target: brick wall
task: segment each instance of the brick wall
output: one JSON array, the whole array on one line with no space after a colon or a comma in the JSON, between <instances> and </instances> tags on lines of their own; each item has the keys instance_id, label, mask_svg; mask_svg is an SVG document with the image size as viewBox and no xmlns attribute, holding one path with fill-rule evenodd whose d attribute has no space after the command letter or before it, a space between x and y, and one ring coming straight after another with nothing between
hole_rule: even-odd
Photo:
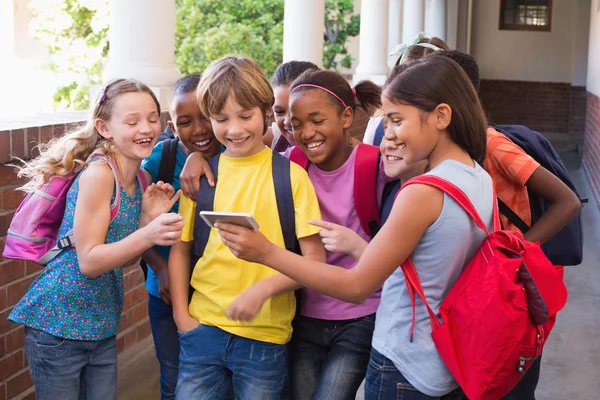
<instances>
[{"instance_id":1,"label":"brick wall","mask_svg":"<svg viewBox=\"0 0 600 400\"><path fill-rule=\"evenodd\" d=\"M592 192L597 204L600 205L600 97L588 92L587 95L587 115L585 129L583 167L589 181Z\"/></svg>"},{"instance_id":2,"label":"brick wall","mask_svg":"<svg viewBox=\"0 0 600 400\"><path fill-rule=\"evenodd\" d=\"M34 399L33 383L29 374L23 347L23 327L9 322L7 318L14 305L19 301L31 283L43 269L34 263L4 259L0 256L0 400L11 399ZM8 227L15 210L23 198L23 194L15 189L22 183L17 178L14 168L8 165L12 156L27 159L38 154L34 146L40 142L45 143L54 136L62 135L70 126L63 123L55 123L49 125L29 127L24 129L0 130L0 253L3 251ZM124 269L124 307L117 338L117 348L120 352L151 335L147 311L147 293L144 286L142 270L137 266L132 266ZM166 114L162 114L163 125L166 120Z\"/></svg>"},{"instance_id":3,"label":"brick wall","mask_svg":"<svg viewBox=\"0 0 600 400\"><path fill-rule=\"evenodd\" d=\"M481 80L480 95L489 120L494 123L505 124L522 124L540 132L552 132L563 133L581 137L584 133L586 106L586 91L584 87L574 87L567 83L533 82L496 80Z\"/></svg>"}]
</instances>

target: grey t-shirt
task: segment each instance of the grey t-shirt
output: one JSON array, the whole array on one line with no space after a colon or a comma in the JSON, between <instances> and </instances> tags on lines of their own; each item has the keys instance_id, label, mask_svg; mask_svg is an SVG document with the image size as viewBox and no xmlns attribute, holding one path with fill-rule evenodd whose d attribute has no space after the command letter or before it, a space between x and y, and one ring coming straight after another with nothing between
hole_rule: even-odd
<instances>
[{"instance_id":1,"label":"grey t-shirt","mask_svg":"<svg viewBox=\"0 0 600 400\"><path fill-rule=\"evenodd\" d=\"M416 320L413 341L409 342L412 319L412 307L402 270L398 268L385 282L377 315L373 343L375 349L392 361L405 378L419 391L430 396L441 396L453 390L458 386L439 355L431 337L431 329L428 313L422 301L417 296L416 303ZM454 200L445 194L442 211L436 222L427 229L411 256L420 279L429 304L439 317L439 306L449 290L481 244L485 234ZM485 170L477 164L473 168L455 161L445 161L428 173L443 178L457 186L467 195L490 231L492 230L493 192L492 180Z\"/></svg>"}]
</instances>

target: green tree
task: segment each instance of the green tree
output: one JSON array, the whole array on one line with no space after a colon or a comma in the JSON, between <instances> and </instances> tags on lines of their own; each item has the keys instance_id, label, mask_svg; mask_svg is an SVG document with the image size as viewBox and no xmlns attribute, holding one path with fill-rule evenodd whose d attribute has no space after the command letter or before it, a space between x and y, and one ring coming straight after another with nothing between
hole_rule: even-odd
<instances>
[{"instance_id":1,"label":"green tree","mask_svg":"<svg viewBox=\"0 0 600 400\"><path fill-rule=\"evenodd\" d=\"M354 0L326 0L325 21L325 42L323 56L323 64L326 69L338 69L340 65L345 68L350 68L352 64L353 58L348 51L347 46L349 38L359 35L360 29L360 14L354 14Z\"/></svg>"},{"instance_id":2,"label":"green tree","mask_svg":"<svg viewBox=\"0 0 600 400\"><path fill-rule=\"evenodd\" d=\"M48 46L50 57L50 69L56 72L60 78L60 82L54 96L54 102L58 108L79 109L86 109L89 105L89 94L90 86L100 84L103 63L108 53L108 42L107 37L109 21L108 13L110 0L62 0L58 1L32 0L29 5L34 11L34 19L31 25L35 27L34 33L37 38Z\"/></svg>"},{"instance_id":3,"label":"green tree","mask_svg":"<svg viewBox=\"0 0 600 400\"><path fill-rule=\"evenodd\" d=\"M267 75L272 74L282 60L283 38L283 1L279 0L177 0L176 33L176 47L175 62L183 74L202 72L210 62L228 54L240 54L249 56L256 60Z\"/></svg>"},{"instance_id":4,"label":"green tree","mask_svg":"<svg viewBox=\"0 0 600 400\"><path fill-rule=\"evenodd\" d=\"M175 61L182 74L201 73L210 62L227 54L240 54L249 56L256 60L269 77L282 61L284 0L176 0L176 38ZM51 68L62 78L54 97L57 108L84 109L89 108L89 89L91 85L101 84L101 75L109 49L108 34L110 1L127 1L121 0L31 0L30 4L36 16L33 22L36 37L48 46L51 57ZM359 33L359 15L353 15L353 0L326 0L324 63L325 68L350 67L352 60L346 47L349 38Z\"/></svg>"}]
</instances>

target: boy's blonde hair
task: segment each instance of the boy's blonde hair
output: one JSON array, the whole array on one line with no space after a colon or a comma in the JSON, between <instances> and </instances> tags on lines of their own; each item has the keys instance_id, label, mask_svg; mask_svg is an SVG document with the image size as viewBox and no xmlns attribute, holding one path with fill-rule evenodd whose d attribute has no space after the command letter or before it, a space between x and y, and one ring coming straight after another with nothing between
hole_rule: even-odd
<instances>
[{"instance_id":1,"label":"boy's blonde hair","mask_svg":"<svg viewBox=\"0 0 600 400\"><path fill-rule=\"evenodd\" d=\"M28 162L24 162L24 167L19 170L18 175L29 180L21 189L27 191L33 191L43 184L47 183L53 175L63 176L79 170L88 160L93 153L102 153L114 159L115 154L113 141L106 139L99 134L94 125L94 121L98 118L108 122L112 117L115 103L117 98L126 93L148 93L153 99L160 115L160 104L151 89L143 83L133 79L117 79L106 84L100 89L97 100L91 110L90 116L87 122L60 137L52 139L49 143L39 145L41 155Z\"/></svg>"},{"instance_id":2,"label":"boy's blonde hair","mask_svg":"<svg viewBox=\"0 0 600 400\"><path fill-rule=\"evenodd\" d=\"M223 109L228 97L232 94L241 107L248 109L259 107L263 113L264 118L266 113L274 105L274 93L268 80L257 64L252 59L241 56L227 56L219 60L213 61L203 73L196 93L200 109L208 117L217 114Z\"/></svg>"}]
</instances>

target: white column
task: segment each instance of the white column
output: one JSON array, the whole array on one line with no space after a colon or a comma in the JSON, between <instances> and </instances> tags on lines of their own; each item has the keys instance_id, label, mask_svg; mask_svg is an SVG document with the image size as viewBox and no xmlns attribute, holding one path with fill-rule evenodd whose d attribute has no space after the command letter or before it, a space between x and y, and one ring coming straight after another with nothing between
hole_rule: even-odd
<instances>
[{"instance_id":1,"label":"white column","mask_svg":"<svg viewBox=\"0 0 600 400\"><path fill-rule=\"evenodd\" d=\"M325 0L285 0L284 23L283 61L309 61L322 66L324 40L325 12Z\"/></svg>"},{"instance_id":2,"label":"white column","mask_svg":"<svg viewBox=\"0 0 600 400\"><path fill-rule=\"evenodd\" d=\"M395 46L402 43L402 27L403 5L403 0L389 0L388 39L388 54L393 50ZM395 57L388 57L388 67L392 68L394 65L396 60Z\"/></svg>"},{"instance_id":3,"label":"white column","mask_svg":"<svg viewBox=\"0 0 600 400\"><path fill-rule=\"evenodd\" d=\"M170 87L181 75L177 69L174 62L175 28L175 0L116 0L111 2L111 16L109 32L110 46L107 66L103 73L103 80L118 78L135 78L150 86L157 95L162 107L167 107Z\"/></svg>"},{"instance_id":4,"label":"white column","mask_svg":"<svg viewBox=\"0 0 600 400\"><path fill-rule=\"evenodd\" d=\"M446 13L447 11L446 28L446 42L450 49L457 49L458 45L459 18L460 4L460 0L447 0L447 6Z\"/></svg>"},{"instance_id":5,"label":"white column","mask_svg":"<svg viewBox=\"0 0 600 400\"><path fill-rule=\"evenodd\" d=\"M420 32L424 31L425 4L425 0L404 0L403 18L402 37L402 43L408 43Z\"/></svg>"},{"instance_id":6,"label":"white column","mask_svg":"<svg viewBox=\"0 0 600 400\"><path fill-rule=\"evenodd\" d=\"M383 84L385 80L388 69L387 65L388 43L388 20L389 0L361 0L361 7L360 36L359 57L359 61L354 78L355 83L363 79L368 79L379 84Z\"/></svg>"},{"instance_id":7,"label":"white column","mask_svg":"<svg viewBox=\"0 0 600 400\"><path fill-rule=\"evenodd\" d=\"M447 36L446 27L446 0L427 0L426 4L425 19L425 30L427 33L428 37L437 37L445 41Z\"/></svg>"}]
</instances>

